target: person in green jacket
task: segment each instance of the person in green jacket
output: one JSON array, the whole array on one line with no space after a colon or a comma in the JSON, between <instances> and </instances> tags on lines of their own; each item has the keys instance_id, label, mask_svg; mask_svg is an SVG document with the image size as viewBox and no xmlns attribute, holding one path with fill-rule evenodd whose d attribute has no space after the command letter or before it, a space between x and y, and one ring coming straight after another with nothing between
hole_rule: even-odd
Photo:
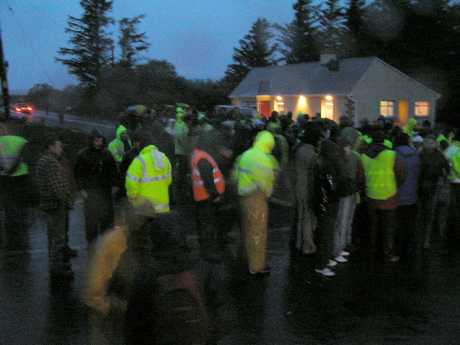
<instances>
[{"instance_id":1,"label":"person in green jacket","mask_svg":"<svg viewBox=\"0 0 460 345\"><path fill-rule=\"evenodd\" d=\"M128 152L131 148L131 141L130 141L127 128L123 125L119 125L116 130L116 138L109 143L108 148L118 166L122 162L126 152Z\"/></svg>"},{"instance_id":2,"label":"person in green jacket","mask_svg":"<svg viewBox=\"0 0 460 345\"><path fill-rule=\"evenodd\" d=\"M237 160L235 168L235 173L240 201L242 220L242 226L244 247L248 262L249 273L255 275L266 274L270 272L267 263L267 237L268 215L268 199L272 192L278 164L275 158L271 155L275 142L273 135L267 131L262 131L257 134L252 147L243 153Z\"/></svg>"},{"instance_id":3,"label":"person in green jacket","mask_svg":"<svg viewBox=\"0 0 460 345\"><path fill-rule=\"evenodd\" d=\"M450 166L450 172L449 179L450 185L449 208L448 232L450 243L459 243L451 240L457 240L460 238L459 234L460 214L459 210L460 206L460 130L457 129L457 131L454 136L451 146L449 148L449 153L448 158Z\"/></svg>"},{"instance_id":4,"label":"person in green jacket","mask_svg":"<svg viewBox=\"0 0 460 345\"><path fill-rule=\"evenodd\" d=\"M27 217L26 209L28 196L31 195L30 186L28 182L29 178L29 172L28 165L24 162L23 155L24 150L28 142L25 138L15 135L9 135L5 127L1 126L0 131L0 174L1 206L4 210L5 214L5 228L3 233L0 233L0 242L4 242L5 248L14 250L26 246L26 237L25 220Z\"/></svg>"}]
</instances>

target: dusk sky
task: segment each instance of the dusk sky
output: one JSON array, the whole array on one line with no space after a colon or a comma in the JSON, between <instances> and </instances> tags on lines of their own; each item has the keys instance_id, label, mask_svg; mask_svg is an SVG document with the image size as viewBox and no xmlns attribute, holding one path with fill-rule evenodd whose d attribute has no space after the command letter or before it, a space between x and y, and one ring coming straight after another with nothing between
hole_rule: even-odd
<instances>
[{"instance_id":1,"label":"dusk sky","mask_svg":"<svg viewBox=\"0 0 460 345\"><path fill-rule=\"evenodd\" d=\"M114 0L112 15L115 20L142 14L147 15L140 29L146 32L151 46L145 58L165 59L175 65L178 73L184 77L202 79L216 79L222 77L227 65L231 62L233 49L241 38L248 32L253 22L259 17L265 17L271 22L283 24L292 20L293 16L292 4L294 0L172 0L165 1L152 0ZM8 77L11 90L26 90L37 83L48 83L58 88L77 83L63 65L54 61L59 47L66 46L69 36L64 32L68 15L79 16L83 13L78 0L0 0L0 19L3 35L5 55L10 64ZM113 25L112 32L117 33L118 27Z\"/></svg>"}]
</instances>

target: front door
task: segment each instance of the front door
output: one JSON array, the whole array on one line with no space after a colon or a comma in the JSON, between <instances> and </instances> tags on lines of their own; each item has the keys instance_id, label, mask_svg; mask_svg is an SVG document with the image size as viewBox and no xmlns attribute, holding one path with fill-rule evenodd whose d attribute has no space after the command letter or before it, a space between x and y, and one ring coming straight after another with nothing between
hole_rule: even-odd
<instances>
[{"instance_id":1,"label":"front door","mask_svg":"<svg viewBox=\"0 0 460 345\"><path fill-rule=\"evenodd\" d=\"M407 124L409 113L409 108L408 101L406 100L401 100L399 101L398 110L398 121L399 125L403 125Z\"/></svg>"},{"instance_id":2,"label":"front door","mask_svg":"<svg viewBox=\"0 0 460 345\"><path fill-rule=\"evenodd\" d=\"M259 106L260 114L265 118L269 118L271 114L270 103L270 101L261 101L259 102Z\"/></svg>"}]
</instances>

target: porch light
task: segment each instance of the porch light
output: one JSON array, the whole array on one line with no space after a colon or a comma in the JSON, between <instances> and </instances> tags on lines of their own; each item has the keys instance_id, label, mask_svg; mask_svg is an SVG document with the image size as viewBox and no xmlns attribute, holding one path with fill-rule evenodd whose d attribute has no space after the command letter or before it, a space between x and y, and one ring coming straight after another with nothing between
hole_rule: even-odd
<instances>
[{"instance_id":1,"label":"porch light","mask_svg":"<svg viewBox=\"0 0 460 345\"><path fill-rule=\"evenodd\" d=\"M283 100L282 96L276 96L276 100L278 101L282 101Z\"/></svg>"},{"instance_id":2,"label":"porch light","mask_svg":"<svg viewBox=\"0 0 460 345\"><path fill-rule=\"evenodd\" d=\"M333 96L329 94L325 96L325 100L328 101L332 101L333 100Z\"/></svg>"}]
</instances>

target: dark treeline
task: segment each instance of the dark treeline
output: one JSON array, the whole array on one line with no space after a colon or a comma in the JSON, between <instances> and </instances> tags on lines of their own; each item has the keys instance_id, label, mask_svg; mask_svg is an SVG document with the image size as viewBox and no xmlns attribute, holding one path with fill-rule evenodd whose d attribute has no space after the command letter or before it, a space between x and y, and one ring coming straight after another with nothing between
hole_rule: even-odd
<instances>
[{"instance_id":1,"label":"dark treeline","mask_svg":"<svg viewBox=\"0 0 460 345\"><path fill-rule=\"evenodd\" d=\"M39 106L54 109L71 106L76 112L93 116L112 116L127 106L140 103L153 108L177 102L185 102L201 110L210 110L214 105L228 102L227 96L252 68L277 64L317 61L321 53L334 53L340 58L359 56L377 56L442 94L438 107L440 118L451 122L455 120L460 100L460 4L446 0L349 0L345 2L334 0L321 1L299 0L293 5L294 19L289 23L271 23L259 17L234 50L233 59L221 81L188 80L178 75L173 65L165 61L147 60L143 57L149 47L146 34L138 31L144 15L118 20L118 57L115 53L115 42L108 30L116 22L109 16L113 2L106 0L80 0L84 14L78 18L68 16L69 47L60 48L57 60L65 64L81 83L75 87L69 87L62 91L55 90L46 85L37 85L29 91L29 99Z\"/></svg>"}]
</instances>

